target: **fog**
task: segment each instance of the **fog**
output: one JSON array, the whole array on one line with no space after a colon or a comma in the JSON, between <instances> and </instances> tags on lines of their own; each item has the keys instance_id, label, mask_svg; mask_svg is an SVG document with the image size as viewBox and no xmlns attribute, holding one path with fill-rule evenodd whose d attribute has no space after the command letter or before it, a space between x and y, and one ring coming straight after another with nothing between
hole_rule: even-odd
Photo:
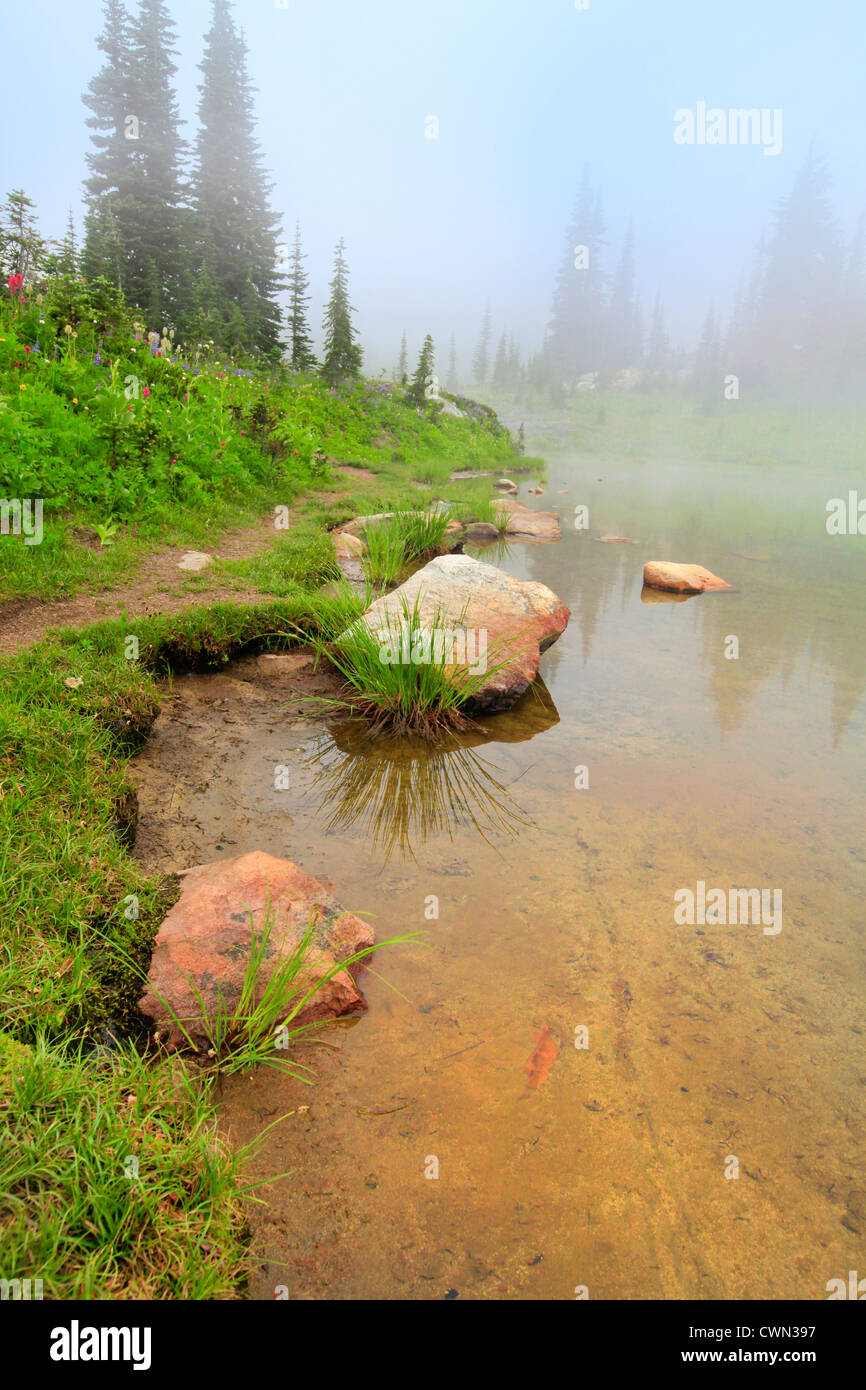
<instances>
[{"instance_id":1,"label":"fog","mask_svg":"<svg viewBox=\"0 0 866 1390\"><path fill-rule=\"evenodd\" d=\"M460 377L465 380L487 302L491 307L494 349L501 330L511 330L525 358L542 347L572 209L585 167L603 199L605 270L613 274L630 217L634 225L636 282L646 319L660 294L673 347L695 348L711 300L724 318L732 309L739 280L750 273L756 245L811 149L824 157L832 180L832 210L842 239L850 240L863 205L862 10L856 3L834 0L817 7L802 0L726 0L726 4L634 0L444 0L434 6L409 0L237 1L233 13L243 27L257 100L258 134L287 241L300 220L313 293L312 320L318 335L335 242L343 235L367 372L393 370L404 328L413 364L425 332L433 334L442 363L454 333ZM4 191L22 187L34 201L44 235L61 236L70 208L80 229L88 133L81 95L102 62L95 42L104 22L100 0L36 0L22 11L7 5L6 115L2 158ZM171 0L178 37L178 96L188 141L194 138L199 60L210 11L206 0ZM745 144L728 139L741 131L737 111L764 113Z\"/></svg>"}]
</instances>

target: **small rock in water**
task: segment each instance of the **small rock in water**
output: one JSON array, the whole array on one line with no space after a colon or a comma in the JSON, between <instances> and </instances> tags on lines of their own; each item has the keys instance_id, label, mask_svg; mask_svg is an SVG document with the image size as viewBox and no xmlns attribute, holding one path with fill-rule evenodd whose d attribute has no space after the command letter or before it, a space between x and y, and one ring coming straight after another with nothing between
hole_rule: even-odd
<instances>
[{"instance_id":1,"label":"small rock in water","mask_svg":"<svg viewBox=\"0 0 866 1390\"><path fill-rule=\"evenodd\" d=\"M178 568L185 571L198 572L202 570L212 563L212 556L204 552L190 551L184 554L178 564Z\"/></svg>"},{"instance_id":2,"label":"small rock in water","mask_svg":"<svg viewBox=\"0 0 866 1390\"><path fill-rule=\"evenodd\" d=\"M648 562L644 568L644 585L648 587L680 593L700 593L708 590L727 589L731 587L727 582L699 565L670 562Z\"/></svg>"},{"instance_id":3,"label":"small rock in water","mask_svg":"<svg viewBox=\"0 0 866 1390\"><path fill-rule=\"evenodd\" d=\"M499 490L503 490L516 495L518 491L517 485L513 481L506 478L501 478L494 483L494 487Z\"/></svg>"}]
</instances>

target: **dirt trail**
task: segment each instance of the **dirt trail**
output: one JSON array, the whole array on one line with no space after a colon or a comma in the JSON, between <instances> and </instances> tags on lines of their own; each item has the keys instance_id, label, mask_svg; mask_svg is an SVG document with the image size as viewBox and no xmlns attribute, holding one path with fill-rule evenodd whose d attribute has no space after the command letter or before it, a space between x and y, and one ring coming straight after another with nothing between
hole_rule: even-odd
<instances>
[{"instance_id":1,"label":"dirt trail","mask_svg":"<svg viewBox=\"0 0 866 1390\"><path fill-rule=\"evenodd\" d=\"M69 599L42 600L30 598L0 602L0 653L9 652L41 640L49 629L66 626L78 628L119 617L124 610L131 617L180 612L185 609L229 600L239 602L261 600L262 594L257 590L239 589L229 584L205 588L198 592L184 588L191 575L177 566L189 547L161 549L144 560L125 587L81 594ZM227 534L208 553L219 559L237 559L249 557L267 548L274 538L273 517L269 514L255 525Z\"/></svg>"},{"instance_id":2,"label":"dirt trail","mask_svg":"<svg viewBox=\"0 0 866 1390\"><path fill-rule=\"evenodd\" d=\"M12 652L43 639L49 630L60 627L82 628L94 623L119 618L124 611L131 618L176 613L199 606L211 606L220 602L255 603L267 598L267 592L227 582L223 585L210 584L199 590L184 587L191 576L190 572L178 568L180 560L192 547L162 547L138 565L127 586L79 594L72 598L43 600L31 598L0 601L0 654ZM216 559L229 560L246 559L267 549L275 540L273 513L267 513L253 525L226 533L206 552ZM376 474L341 467L334 470L357 480L363 473L374 480ZM340 499L340 493L316 493L316 500L326 504ZM294 509L290 514L290 525L296 513Z\"/></svg>"}]
</instances>

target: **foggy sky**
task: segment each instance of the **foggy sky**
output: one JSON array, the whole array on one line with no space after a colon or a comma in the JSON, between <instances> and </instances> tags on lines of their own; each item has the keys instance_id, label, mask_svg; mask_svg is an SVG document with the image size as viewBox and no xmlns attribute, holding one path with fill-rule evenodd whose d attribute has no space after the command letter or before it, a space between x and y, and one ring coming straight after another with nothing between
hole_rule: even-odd
<instances>
[{"instance_id":1,"label":"foggy sky","mask_svg":"<svg viewBox=\"0 0 866 1390\"><path fill-rule=\"evenodd\" d=\"M487 299L492 304L494 337L507 325L526 351L540 347L569 216L584 163L603 188L611 270L630 214L636 225L638 280L647 316L659 289L674 343L692 347L710 299L726 310L758 239L812 143L829 159L841 229L848 236L864 203L863 0L591 0L585 11L570 0L292 0L237 0L234 14L246 33L264 156L287 239L300 218L314 297L311 311L317 338L334 244L344 235L367 372L393 367L404 326L413 365L425 332L434 334L440 371L446 367L448 338L454 330L464 381ZM61 236L69 207L81 226L81 191L89 134L80 95L103 61L95 43L102 26L101 0L33 0L25 6L2 3L6 49L2 159L3 191L20 186L36 201L43 233ZM700 102L710 107L782 110L782 152L768 157L759 146L677 145L674 112ZM178 94L188 140L194 138L199 59L210 16L207 0L169 0L179 35ZM424 138L429 116L439 119L439 139Z\"/></svg>"}]
</instances>

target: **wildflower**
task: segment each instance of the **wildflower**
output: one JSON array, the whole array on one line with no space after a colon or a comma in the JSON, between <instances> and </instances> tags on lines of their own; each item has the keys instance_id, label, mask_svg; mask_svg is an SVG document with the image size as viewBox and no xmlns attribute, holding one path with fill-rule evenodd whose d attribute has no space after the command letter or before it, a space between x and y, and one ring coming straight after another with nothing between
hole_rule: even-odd
<instances>
[{"instance_id":1,"label":"wildflower","mask_svg":"<svg viewBox=\"0 0 866 1390\"><path fill-rule=\"evenodd\" d=\"M26 353L30 354L32 350L31 347L26 345L25 348Z\"/></svg>"},{"instance_id":2,"label":"wildflower","mask_svg":"<svg viewBox=\"0 0 866 1390\"><path fill-rule=\"evenodd\" d=\"M21 391L25 391L27 389L26 384L22 383L19 388Z\"/></svg>"},{"instance_id":3,"label":"wildflower","mask_svg":"<svg viewBox=\"0 0 866 1390\"><path fill-rule=\"evenodd\" d=\"M23 274L18 274L16 275L12 274L8 277L8 285L10 292L13 296L16 292L20 290L23 283Z\"/></svg>"},{"instance_id":4,"label":"wildflower","mask_svg":"<svg viewBox=\"0 0 866 1390\"><path fill-rule=\"evenodd\" d=\"M78 398L73 398L72 404L78 404Z\"/></svg>"},{"instance_id":5,"label":"wildflower","mask_svg":"<svg viewBox=\"0 0 866 1390\"><path fill-rule=\"evenodd\" d=\"M64 329L64 332L68 338L72 334L73 330L71 324L67 323Z\"/></svg>"},{"instance_id":6,"label":"wildflower","mask_svg":"<svg viewBox=\"0 0 866 1390\"><path fill-rule=\"evenodd\" d=\"M145 399L150 396L151 392L149 387L144 387L142 394Z\"/></svg>"}]
</instances>

